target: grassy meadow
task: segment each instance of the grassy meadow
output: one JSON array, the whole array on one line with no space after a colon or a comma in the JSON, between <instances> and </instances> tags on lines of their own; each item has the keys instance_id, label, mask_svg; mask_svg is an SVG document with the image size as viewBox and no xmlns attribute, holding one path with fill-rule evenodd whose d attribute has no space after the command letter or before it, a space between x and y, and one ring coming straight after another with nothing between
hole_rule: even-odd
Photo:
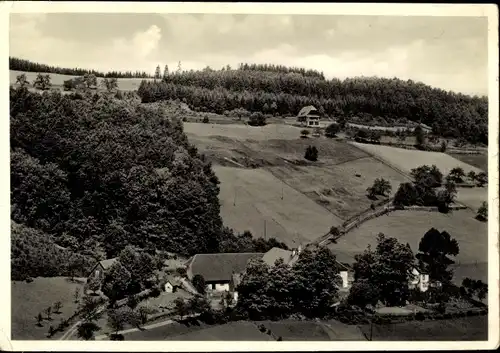
<instances>
[{"instance_id":1,"label":"grassy meadow","mask_svg":"<svg viewBox=\"0 0 500 353\"><path fill-rule=\"evenodd\" d=\"M80 294L83 290L83 279L76 279L73 283L67 277L39 278L34 279L31 283L16 281L11 281L11 312L12 318L11 337L15 340L29 340L46 339L50 325L56 327L62 318L66 319L71 316L76 310L78 305L74 300L74 295L76 288L80 288ZM52 320L44 320L41 327L37 326L36 316L40 313L45 317L44 311L47 307L52 306L58 301L62 302L61 314L52 313Z\"/></svg>"}]
</instances>

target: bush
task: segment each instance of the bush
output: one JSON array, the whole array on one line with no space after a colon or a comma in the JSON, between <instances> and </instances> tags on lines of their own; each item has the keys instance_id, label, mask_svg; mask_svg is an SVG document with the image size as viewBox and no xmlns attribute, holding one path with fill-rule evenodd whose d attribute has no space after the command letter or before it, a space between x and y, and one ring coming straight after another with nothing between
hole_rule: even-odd
<instances>
[{"instance_id":1,"label":"bush","mask_svg":"<svg viewBox=\"0 0 500 353\"><path fill-rule=\"evenodd\" d=\"M209 123L209 118L205 116L202 120L203 123Z\"/></svg>"},{"instance_id":2,"label":"bush","mask_svg":"<svg viewBox=\"0 0 500 353\"><path fill-rule=\"evenodd\" d=\"M124 341L124 336L121 334L111 334L110 336L110 340L113 341Z\"/></svg>"},{"instance_id":3,"label":"bush","mask_svg":"<svg viewBox=\"0 0 500 353\"><path fill-rule=\"evenodd\" d=\"M335 137L338 132L340 131L340 127L338 124L335 123L329 124L325 130L325 136L330 138Z\"/></svg>"},{"instance_id":4,"label":"bush","mask_svg":"<svg viewBox=\"0 0 500 353\"><path fill-rule=\"evenodd\" d=\"M301 138L306 138L310 135L310 131L306 129L302 129L304 130L301 130Z\"/></svg>"},{"instance_id":5,"label":"bush","mask_svg":"<svg viewBox=\"0 0 500 353\"><path fill-rule=\"evenodd\" d=\"M318 157L318 151L316 147L314 146L308 146L306 150L304 158L310 161L317 161Z\"/></svg>"},{"instance_id":6,"label":"bush","mask_svg":"<svg viewBox=\"0 0 500 353\"><path fill-rule=\"evenodd\" d=\"M425 319L425 314L422 312L417 312L415 315L415 320L421 321Z\"/></svg>"},{"instance_id":7,"label":"bush","mask_svg":"<svg viewBox=\"0 0 500 353\"><path fill-rule=\"evenodd\" d=\"M265 126L266 124L266 119L264 115L260 112L254 112L250 117L248 124L251 126Z\"/></svg>"}]
</instances>

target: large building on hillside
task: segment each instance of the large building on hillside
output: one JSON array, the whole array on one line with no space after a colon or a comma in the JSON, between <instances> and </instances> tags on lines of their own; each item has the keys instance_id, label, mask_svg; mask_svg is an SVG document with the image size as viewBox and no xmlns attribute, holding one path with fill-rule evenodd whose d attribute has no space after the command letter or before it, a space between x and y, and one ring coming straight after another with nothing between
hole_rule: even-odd
<instances>
[{"instance_id":1,"label":"large building on hillside","mask_svg":"<svg viewBox=\"0 0 500 353\"><path fill-rule=\"evenodd\" d=\"M321 116L317 109L313 106L311 105L309 106L303 107L300 111L297 116L297 121L300 122L303 126L312 127L320 127L320 124Z\"/></svg>"}]
</instances>

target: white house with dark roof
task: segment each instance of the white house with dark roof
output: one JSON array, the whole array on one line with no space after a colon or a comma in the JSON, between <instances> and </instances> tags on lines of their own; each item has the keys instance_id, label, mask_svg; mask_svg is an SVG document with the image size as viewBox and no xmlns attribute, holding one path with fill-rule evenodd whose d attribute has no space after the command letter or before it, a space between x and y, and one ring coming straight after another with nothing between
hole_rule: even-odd
<instances>
[{"instance_id":1,"label":"white house with dark roof","mask_svg":"<svg viewBox=\"0 0 500 353\"><path fill-rule=\"evenodd\" d=\"M320 127L320 122L321 118L320 114L314 106L310 105L309 106L303 107L299 112L297 116L297 121L299 122L303 125L309 127Z\"/></svg>"}]
</instances>

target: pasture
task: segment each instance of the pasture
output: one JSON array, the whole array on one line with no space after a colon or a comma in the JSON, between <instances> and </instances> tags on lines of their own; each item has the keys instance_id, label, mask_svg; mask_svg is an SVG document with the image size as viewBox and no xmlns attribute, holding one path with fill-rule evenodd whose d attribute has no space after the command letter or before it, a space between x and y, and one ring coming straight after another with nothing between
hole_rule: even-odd
<instances>
[{"instance_id":1,"label":"pasture","mask_svg":"<svg viewBox=\"0 0 500 353\"><path fill-rule=\"evenodd\" d=\"M407 181L406 177L373 158L369 157L362 157L347 162L318 167L312 166L285 166L269 167L271 173L297 190L305 194L322 205L340 218L345 220L369 208L373 201L368 198L366 189L373 185L374 180L381 177L389 181L392 187L391 197L396 192L400 183Z\"/></svg>"},{"instance_id":2,"label":"pasture","mask_svg":"<svg viewBox=\"0 0 500 353\"><path fill-rule=\"evenodd\" d=\"M240 232L250 230L255 237L274 237L290 246L297 246L301 243L311 241L325 234L332 225L339 225L343 221L335 216L306 196L285 184L264 169L248 169L214 166L214 170L221 182L219 196L221 203L221 215L226 225Z\"/></svg>"},{"instance_id":3,"label":"pasture","mask_svg":"<svg viewBox=\"0 0 500 353\"><path fill-rule=\"evenodd\" d=\"M488 172L488 159L487 150L486 153L478 154L466 154L454 153L450 153L451 156L463 162L473 166L482 170L483 171Z\"/></svg>"},{"instance_id":4,"label":"pasture","mask_svg":"<svg viewBox=\"0 0 500 353\"><path fill-rule=\"evenodd\" d=\"M184 131L188 136L193 135L199 137L224 136L222 137L243 140L247 140L247 139L260 141L274 139L299 139L301 129L293 126L282 124L269 124L262 127L253 127L248 125L232 124L195 123L187 122L184 125Z\"/></svg>"},{"instance_id":5,"label":"pasture","mask_svg":"<svg viewBox=\"0 0 500 353\"><path fill-rule=\"evenodd\" d=\"M117 81L118 85L118 89L125 91L132 91L137 90L143 78L118 78ZM10 84L15 85L17 76L23 74L27 75L27 79L31 84L35 81L38 74L37 72L25 72L21 71L9 70L9 76ZM52 73L49 73L51 80L52 88L58 88L62 90L64 81L78 76L65 75ZM103 80L103 78L97 78L98 86L100 86L100 84ZM151 79L145 79L148 80L153 80Z\"/></svg>"},{"instance_id":6,"label":"pasture","mask_svg":"<svg viewBox=\"0 0 500 353\"><path fill-rule=\"evenodd\" d=\"M12 319L11 336L13 340L35 340L46 339L48 331L50 326L56 327L62 318L66 319L73 315L79 305L74 302L74 295L76 288L80 288L80 294L83 290L83 279L75 279L79 282L71 282L67 277L39 278L30 283L18 281L11 281L11 311ZM44 318L46 317L43 311L48 307L52 307L57 300L62 303L61 313L57 314L53 312L51 316L51 320L44 319L41 328L37 325L36 317L40 312Z\"/></svg>"},{"instance_id":7,"label":"pasture","mask_svg":"<svg viewBox=\"0 0 500 353\"><path fill-rule=\"evenodd\" d=\"M443 153L414 150L410 150L380 145L365 144L354 142L349 142L353 145L382 160L388 164L406 173L410 173L411 169L416 168L422 165L436 165L445 176L455 167L462 167L466 174L470 171L478 173L482 170L480 169L456 159L449 155Z\"/></svg>"},{"instance_id":8,"label":"pasture","mask_svg":"<svg viewBox=\"0 0 500 353\"><path fill-rule=\"evenodd\" d=\"M475 213L481 205L483 201L488 201L488 188L486 187L479 188L478 186L474 188L457 188L457 201L471 208Z\"/></svg>"},{"instance_id":9,"label":"pasture","mask_svg":"<svg viewBox=\"0 0 500 353\"><path fill-rule=\"evenodd\" d=\"M429 229L433 227L440 231L446 231L459 242L460 252L455 259L457 266L465 266L469 268L476 265L475 278L487 280L486 266L480 264L487 264L488 254L488 237L487 224L475 219L475 213L467 209L444 214L436 212L418 211L396 211L380 217L367 221L342 237L336 243L328 246L334 253L338 253L342 257L349 257L353 260L355 255L363 252L369 245L376 246L376 238L378 233L383 233L388 237L395 237L402 243L408 243L416 255L420 240Z\"/></svg>"}]
</instances>

